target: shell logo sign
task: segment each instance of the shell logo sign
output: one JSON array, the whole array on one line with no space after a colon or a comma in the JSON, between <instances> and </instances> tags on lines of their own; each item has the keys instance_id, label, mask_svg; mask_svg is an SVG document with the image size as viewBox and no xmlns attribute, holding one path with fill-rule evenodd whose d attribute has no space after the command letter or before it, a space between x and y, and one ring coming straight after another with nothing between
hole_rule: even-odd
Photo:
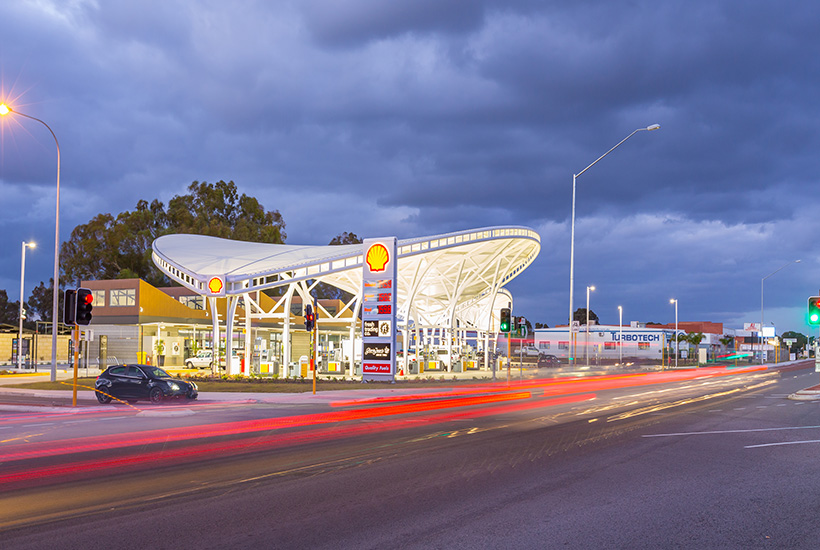
<instances>
[{"instance_id":1,"label":"shell logo sign","mask_svg":"<svg viewBox=\"0 0 820 550\"><path fill-rule=\"evenodd\" d=\"M387 248L383 245L379 243L376 243L367 250L365 260L371 272L381 272L385 270L385 267L389 261L389 254Z\"/></svg>"},{"instance_id":2,"label":"shell logo sign","mask_svg":"<svg viewBox=\"0 0 820 550\"><path fill-rule=\"evenodd\" d=\"M213 294L219 294L222 290L224 286L223 280L219 277L212 277L208 282L208 290Z\"/></svg>"}]
</instances>

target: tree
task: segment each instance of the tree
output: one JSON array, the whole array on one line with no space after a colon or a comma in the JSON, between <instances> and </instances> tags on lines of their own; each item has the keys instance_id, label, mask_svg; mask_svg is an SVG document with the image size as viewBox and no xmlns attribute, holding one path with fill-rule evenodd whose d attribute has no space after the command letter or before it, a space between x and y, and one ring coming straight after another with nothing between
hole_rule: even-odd
<instances>
[{"instance_id":1,"label":"tree","mask_svg":"<svg viewBox=\"0 0 820 550\"><path fill-rule=\"evenodd\" d=\"M150 203L140 199L133 211L122 212L115 217L108 213L98 214L87 223L75 227L69 240L62 245L61 252L62 281L68 284L79 284L82 280L128 278L139 277L155 286L167 286L171 281L153 265L151 245L155 239L165 234L190 233L240 240L269 243L283 243L285 238L284 221L278 211L266 211L255 198L238 194L235 183L220 181L214 184L194 181L188 188L189 194L172 197L167 208L156 198Z\"/></svg>"},{"instance_id":2,"label":"tree","mask_svg":"<svg viewBox=\"0 0 820 550\"><path fill-rule=\"evenodd\" d=\"M535 325L535 329L539 329L544 328L544 329L549 328L548 324L546 323L542 323L536 322Z\"/></svg>"},{"instance_id":3,"label":"tree","mask_svg":"<svg viewBox=\"0 0 820 550\"><path fill-rule=\"evenodd\" d=\"M266 211L255 198L243 194L239 196L234 181L226 182L220 181L215 184L194 181L189 187L189 195L176 196L169 201L167 213L168 232L199 234L248 241L268 243L284 243L286 236L284 232L285 223L279 211Z\"/></svg>"},{"instance_id":4,"label":"tree","mask_svg":"<svg viewBox=\"0 0 820 550\"><path fill-rule=\"evenodd\" d=\"M53 288L53 278L50 278L50 283L47 288L42 281L33 289L27 303L29 313L27 321L31 321L31 325L33 328L35 318L41 321L52 322ZM62 313L64 292L61 288L58 296L59 322L62 322Z\"/></svg>"},{"instance_id":5,"label":"tree","mask_svg":"<svg viewBox=\"0 0 820 550\"><path fill-rule=\"evenodd\" d=\"M19 312L19 301L10 302L6 290L0 290L0 323L13 325L17 325Z\"/></svg>"},{"instance_id":6,"label":"tree","mask_svg":"<svg viewBox=\"0 0 820 550\"><path fill-rule=\"evenodd\" d=\"M329 245L361 244L364 241L354 233L343 232L332 239L329 243Z\"/></svg>"},{"instance_id":7,"label":"tree","mask_svg":"<svg viewBox=\"0 0 820 550\"><path fill-rule=\"evenodd\" d=\"M722 345L728 348L734 349L735 338L731 335L725 335L718 341L720 341Z\"/></svg>"},{"instance_id":8,"label":"tree","mask_svg":"<svg viewBox=\"0 0 820 550\"><path fill-rule=\"evenodd\" d=\"M582 325L586 325L586 308L578 308L573 315L573 320L578 322ZM590 322L594 322L600 325L598 316L590 308L589 314L589 318Z\"/></svg>"},{"instance_id":9,"label":"tree","mask_svg":"<svg viewBox=\"0 0 820 550\"><path fill-rule=\"evenodd\" d=\"M327 283L319 282L316 286L314 292L317 298L326 299L337 299L347 303L352 298L352 294ZM328 245L341 245L360 244L364 241L354 233L343 232L332 239Z\"/></svg>"},{"instance_id":10,"label":"tree","mask_svg":"<svg viewBox=\"0 0 820 550\"><path fill-rule=\"evenodd\" d=\"M795 343L788 347L790 353L797 353L804 348L808 342L808 337L801 333L793 331L785 331L781 336L781 340L786 339L794 339L797 341Z\"/></svg>"}]
</instances>

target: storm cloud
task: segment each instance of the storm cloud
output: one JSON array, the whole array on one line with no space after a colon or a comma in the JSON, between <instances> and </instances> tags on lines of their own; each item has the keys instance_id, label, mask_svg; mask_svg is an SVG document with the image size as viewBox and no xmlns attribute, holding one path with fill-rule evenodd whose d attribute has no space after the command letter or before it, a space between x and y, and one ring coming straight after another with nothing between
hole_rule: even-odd
<instances>
[{"instance_id":1,"label":"storm cloud","mask_svg":"<svg viewBox=\"0 0 820 550\"><path fill-rule=\"evenodd\" d=\"M230 180L285 218L289 244L325 244L340 232L404 238L497 224L522 224L540 231L543 249L535 263L509 286L516 298L515 313L551 325L566 322L569 278L569 225L572 177L637 128L659 123L660 131L641 132L578 178L576 253L576 308L586 285L596 284L592 308L605 323L617 322L617 305L624 306L625 320L672 322L671 296L679 299L681 320L722 321L734 327L760 319L760 279L796 258L803 261L766 281L766 318L780 330L804 330L805 297L817 292L818 170L818 39L820 5L814 2L725 1L611 2L309 0L302 2L179 0L120 1L102 0L11 0L0 22L0 100L48 123L59 139L62 157L62 238L98 213L131 210L139 199L167 201L194 181ZM53 231L55 162L52 136L34 121L8 116L0 124L0 191L3 197L1 287L17 296L21 240L44 244L27 255L27 289L50 277Z\"/></svg>"}]
</instances>

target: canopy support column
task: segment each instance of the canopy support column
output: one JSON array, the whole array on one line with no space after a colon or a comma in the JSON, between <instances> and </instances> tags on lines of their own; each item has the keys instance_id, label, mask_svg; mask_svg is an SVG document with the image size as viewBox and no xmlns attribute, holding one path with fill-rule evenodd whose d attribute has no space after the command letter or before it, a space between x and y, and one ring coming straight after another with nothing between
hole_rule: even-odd
<instances>
[{"instance_id":1,"label":"canopy support column","mask_svg":"<svg viewBox=\"0 0 820 550\"><path fill-rule=\"evenodd\" d=\"M219 373L219 351L220 345L219 322L217 307L217 299L213 297L209 297L208 302L210 306L213 325L212 352L212 373Z\"/></svg>"},{"instance_id":2,"label":"canopy support column","mask_svg":"<svg viewBox=\"0 0 820 550\"><path fill-rule=\"evenodd\" d=\"M351 344L351 351L348 365L351 378L355 375L355 361L356 345L355 340L356 326L358 319L362 301L362 294L360 293L356 300L350 324L349 332L349 336Z\"/></svg>"},{"instance_id":3,"label":"canopy support column","mask_svg":"<svg viewBox=\"0 0 820 550\"><path fill-rule=\"evenodd\" d=\"M293 293L295 287L292 282L288 287L284 307L283 332L282 342L283 356L281 377L288 378L290 374L291 342L290 333L291 308Z\"/></svg>"},{"instance_id":4,"label":"canopy support column","mask_svg":"<svg viewBox=\"0 0 820 550\"><path fill-rule=\"evenodd\" d=\"M235 375L240 373L235 369L233 359L233 346L232 339L236 308L238 303L238 296L228 296L226 299L226 308L227 312L226 317L226 371L228 375Z\"/></svg>"}]
</instances>

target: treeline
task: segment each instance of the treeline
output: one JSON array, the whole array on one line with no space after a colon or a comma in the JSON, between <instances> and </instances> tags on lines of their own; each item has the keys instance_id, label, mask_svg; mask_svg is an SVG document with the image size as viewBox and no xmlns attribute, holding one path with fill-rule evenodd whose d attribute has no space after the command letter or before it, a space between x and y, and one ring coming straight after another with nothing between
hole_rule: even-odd
<instances>
[{"instance_id":1,"label":"treeline","mask_svg":"<svg viewBox=\"0 0 820 550\"><path fill-rule=\"evenodd\" d=\"M134 210L123 212L115 216L109 213L98 214L87 223L75 226L68 241L62 244L60 253L61 289L75 287L83 280L96 280L140 278L155 286L169 286L173 283L153 264L151 245L156 238L168 234L198 234L238 240L277 244L284 244L286 237L284 219L278 210L266 210L256 198L239 193L234 181L210 183L194 181L188 188L188 194L175 196L165 205L157 199L149 202L140 199ZM47 286L42 280L31 292L29 298L24 304L27 314L26 326L34 328L33 319L52 320L53 278ZM0 323L16 325L18 321L19 301L10 301L6 290L0 290ZM353 233L344 232L332 239L329 245L361 243L361 239ZM318 285L317 295L323 298L341 297L341 291L327 285Z\"/></svg>"}]
</instances>

